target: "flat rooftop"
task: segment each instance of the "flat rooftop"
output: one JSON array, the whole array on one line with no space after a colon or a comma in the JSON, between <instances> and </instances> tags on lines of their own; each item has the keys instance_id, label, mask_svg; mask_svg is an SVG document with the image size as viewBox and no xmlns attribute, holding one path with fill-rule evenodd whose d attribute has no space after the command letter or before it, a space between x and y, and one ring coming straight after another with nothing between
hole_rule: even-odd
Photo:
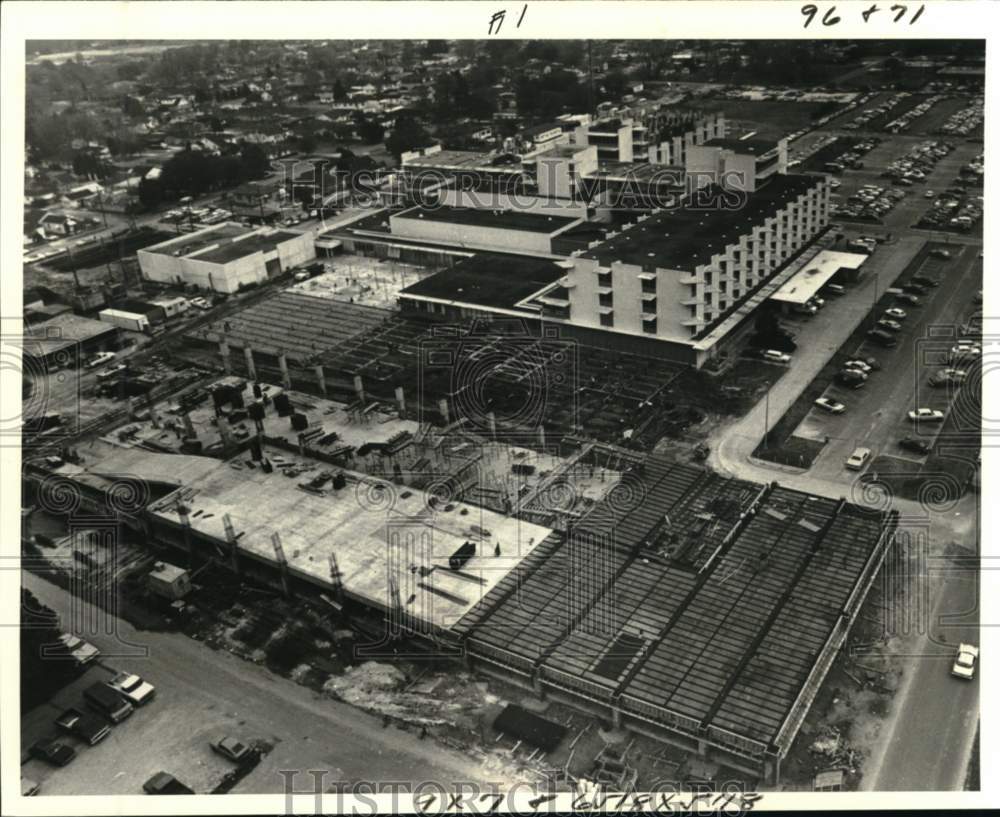
<instances>
[{"instance_id":1,"label":"flat rooftop","mask_svg":"<svg viewBox=\"0 0 1000 817\"><path fill-rule=\"evenodd\" d=\"M784 752L795 735L784 727L817 660L841 620L853 594L882 553L886 518L869 510L788 489L726 478L702 469L649 456L640 470L627 473L622 481L634 483L629 501L624 492L598 504L576 525L570 538L549 539L454 628L470 649L515 668L533 668L540 676L605 701L616 700L621 708L690 732L721 730L764 749L779 740Z\"/></svg>"},{"instance_id":2,"label":"flat rooftop","mask_svg":"<svg viewBox=\"0 0 1000 817\"><path fill-rule=\"evenodd\" d=\"M770 178L766 184L747 197L743 206L735 209L709 205L721 195L718 188L700 191L697 206L689 203L683 208L654 214L644 221L624 231L583 255L606 266L615 261L641 266L692 271L760 224L788 203L802 195L822 181L818 176L778 174Z\"/></svg>"},{"instance_id":3,"label":"flat rooftop","mask_svg":"<svg viewBox=\"0 0 1000 817\"><path fill-rule=\"evenodd\" d=\"M867 260L868 255L857 253L848 253L825 250L818 254L797 273L772 294L770 300L795 304L803 304L815 295L824 284L828 281L842 268L857 269Z\"/></svg>"},{"instance_id":4,"label":"flat rooftop","mask_svg":"<svg viewBox=\"0 0 1000 817\"><path fill-rule=\"evenodd\" d=\"M228 222L144 248L144 251L166 255L177 256L187 256L213 245L230 242L237 238L251 234L256 228L250 228Z\"/></svg>"},{"instance_id":5,"label":"flat rooftop","mask_svg":"<svg viewBox=\"0 0 1000 817\"><path fill-rule=\"evenodd\" d=\"M497 210L474 208L461 208L445 206L438 206L431 208L422 208L418 206L406 210L393 217L399 219L420 220L454 224L465 226L540 233L546 234L556 232L578 221L578 217L555 216L514 210Z\"/></svg>"},{"instance_id":6,"label":"flat rooftop","mask_svg":"<svg viewBox=\"0 0 1000 817\"><path fill-rule=\"evenodd\" d=\"M420 169L442 169L460 171L485 170L493 172L511 172L520 174L522 170L519 163L505 162L501 155L476 151L444 150L436 153L407 160L402 166L401 170Z\"/></svg>"},{"instance_id":7,"label":"flat rooftop","mask_svg":"<svg viewBox=\"0 0 1000 817\"><path fill-rule=\"evenodd\" d=\"M33 326L25 326L23 346L25 353L37 356L48 355L107 334L115 333L117 328L105 322L83 317L70 312L64 312Z\"/></svg>"},{"instance_id":8,"label":"flat rooftop","mask_svg":"<svg viewBox=\"0 0 1000 817\"><path fill-rule=\"evenodd\" d=\"M735 151L741 153L759 156L777 149L778 145L775 141L759 139L714 138L706 141L704 146L719 147Z\"/></svg>"},{"instance_id":9,"label":"flat rooftop","mask_svg":"<svg viewBox=\"0 0 1000 817\"><path fill-rule=\"evenodd\" d=\"M237 241L230 242L211 250L201 253L196 256L198 260L219 264L225 264L258 252L270 252L275 250L279 244L300 238L303 234L286 231L279 231L272 233L263 233L255 234Z\"/></svg>"},{"instance_id":10,"label":"flat rooftop","mask_svg":"<svg viewBox=\"0 0 1000 817\"><path fill-rule=\"evenodd\" d=\"M520 302L556 282L568 272L553 261L519 256L514 257L485 254L478 254L451 267L413 284L400 292L400 297L416 297L497 308L512 309Z\"/></svg>"},{"instance_id":11,"label":"flat rooftop","mask_svg":"<svg viewBox=\"0 0 1000 817\"><path fill-rule=\"evenodd\" d=\"M402 610L417 619L446 630L456 623L552 531L458 501L431 507L425 492L346 470L347 487L318 495L297 487L325 470L333 472L339 469L314 461L310 470L290 480L278 466L269 474L245 466L246 453L230 462L218 462L209 473L184 482L183 493L193 531L226 543L224 516L229 515L237 537L239 550L265 563L276 564L272 535L278 532L290 572L331 591L331 556L335 557L345 592L378 609L393 607L391 584L395 584ZM179 524L174 493L150 505L151 515ZM448 558L467 542L475 543L475 553L458 574L449 568ZM265 445L265 456L276 465L291 460L309 466L308 459ZM501 543L501 557L494 556L494 546Z\"/></svg>"}]
</instances>

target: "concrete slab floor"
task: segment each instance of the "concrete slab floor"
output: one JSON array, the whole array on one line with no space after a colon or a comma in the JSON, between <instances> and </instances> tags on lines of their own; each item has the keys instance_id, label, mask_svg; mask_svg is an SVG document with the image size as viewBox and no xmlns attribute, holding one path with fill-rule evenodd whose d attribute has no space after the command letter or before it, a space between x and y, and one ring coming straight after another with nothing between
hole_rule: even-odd
<instances>
[{"instance_id":1,"label":"concrete slab floor","mask_svg":"<svg viewBox=\"0 0 1000 817\"><path fill-rule=\"evenodd\" d=\"M323 263L327 271L311 279L292 285L289 290L305 294L383 308L395 309L399 291L434 273L439 270L395 261L352 255L340 255Z\"/></svg>"}]
</instances>

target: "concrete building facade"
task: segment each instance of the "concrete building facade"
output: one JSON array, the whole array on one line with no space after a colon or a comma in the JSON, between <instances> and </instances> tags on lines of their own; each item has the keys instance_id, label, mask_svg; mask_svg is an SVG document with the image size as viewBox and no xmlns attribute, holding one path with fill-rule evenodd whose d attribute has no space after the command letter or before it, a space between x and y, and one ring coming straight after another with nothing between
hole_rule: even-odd
<instances>
[{"instance_id":1,"label":"concrete building facade","mask_svg":"<svg viewBox=\"0 0 1000 817\"><path fill-rule=\"evenodd\" d=\"M287 270L315 259L316 255L313 237L309 234L263 228L246 228L234 223L225 223L187 234L138 251L137 255L143 278L156 282L192 285L202 289L232 294L244 286L258 284Z\"/></svg>"}]
</instances>

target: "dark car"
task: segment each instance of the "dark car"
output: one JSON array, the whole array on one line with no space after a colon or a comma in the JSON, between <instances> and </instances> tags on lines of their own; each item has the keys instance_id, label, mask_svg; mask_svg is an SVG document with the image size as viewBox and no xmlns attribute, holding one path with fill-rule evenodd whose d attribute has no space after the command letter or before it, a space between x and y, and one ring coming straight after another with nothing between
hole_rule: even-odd
<instances>
[{"instance_id":1,"label":"dark car","mask_svg":"<svg viewBox=\"0 0 1000 817\"><path fill-rule=\"evenodd\" d=\"M867 335L872 341L884 347L889 348L893 347L897 345L897 339L892 335L882 330L876 329L868 332Z\"/></svg>"},{"instance_id":2,"label":"dark car","mask_svg":"<svg viewBox=\"0 0 1000 817\"><path fill-rule=\"evenodd\" d=\"M60 742L55 736L36 741L30 748L28 753L33 757L44 761L56 766L66 766L75 758L76 753L73 748Z\"/></svg>"},{"instance_id":3,"label":"dark car","mask_svg":"<svg viewBox=\"0 0 1000 817\"><path fill-rule=\"evenodd\" d=\"M855 389L863 387L867 381L867 375L857 370L845 370L838 373L836 377L838 383L845 386Z\"/></svg>"},{"instance_id":4,"label":"dark car","mask_svg":"<svg viewBox=\"0 0 1000 817\"><path fill-rule=\"evenodd\" d=\"M911 282L905 284L901 287L905 292L918 295L927 295L927 288L917 283Z\"/></svg>"},{"instance_id":5,"label":"dark car","mask_svg":"<svg viewBox=\"0 0 1000 817\"><path fill-rule=\"evenodd\" d=\"M894 296L896 300L913 306L917 306L921 304L921 299L914 294L905 292L903 293L899 293Z\"/></svg>"},{"instance_id":6,"label":"dark car","mask_svg":"<svg viewBox=\"0 0 1000 817\"><path fill-rule=\"evenodd\" d=\"M162 771L155 774L143 784L143 788L146 793L154 795L163 794L195 794L192 790L180 781L170 774Z\"/></svg>"},{"instance_id":7,"label":"dark car","mask_svg":"<svg viewBox=\"0 0 1000 817\"><path fill-rule=\"evenodd\" d=\"M62 730L79 738L89 745L93 746L105 738L111 733L108 725L103 719L80 711L74 708L69 708L54 723Z\"/></svg>"},{"instance_id":8,"label":"dark car","mask_svg":"<svg viewBox=\"0 0 1000 817\"><path fill-rule=\"evenodd\" d=\"M915 283L922 286L934 288L940 285L940 281L921 275L915 275L911 280Z\"/></svg>"},{"instance_id":9,"label":"dark car","mask_svg":"<svg viewBox=\"0 0 1000 817\"><path fill-rule=\"evenodd\" d=\"M899 445L902 449L923 455L929 454L932 446L927 442L917 438L907 437L899 440Z\"/></svg>"}]
</instances>

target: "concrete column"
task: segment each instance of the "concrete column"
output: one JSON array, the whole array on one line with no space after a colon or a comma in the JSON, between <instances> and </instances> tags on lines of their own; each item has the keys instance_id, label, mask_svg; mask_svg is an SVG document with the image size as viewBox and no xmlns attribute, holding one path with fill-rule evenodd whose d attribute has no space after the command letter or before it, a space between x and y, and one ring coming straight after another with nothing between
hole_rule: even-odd
<instances>
[{"instance_id":1,"label":"concrete column","mask_svg":"<svg viewBox=\"0 0 1000 817\"><path fill-rule=\"evenodd\" d=\"M325 397L327 396L327 388L325 378L325 373L322 365L315 365L315 371L319 388L322 395Z\"/></svg>"},{"instance_id":2,"label":"concrete column","mask_svg":"<svg viewBox=\"0 0 1000 817\"><path fill-rule=\"evenodd\" d=\"M192 422L190 416L188 412L184 412L181 416L186 430L187 436L193 438L197 436Z\"/></svg>"},{"instance_id":3,"label":"concrete column","mask_svg":"<svg viewBox=\"0 0 1000 817\"><path fill-rule=\"evenodd\" d=\"M285 390L291 390L291 384L287 361L287 356L283 353L278 356L279 367L280 367L282 378L282 384Z\"/></svg>"},{"instance_id":4,"label":"concrete column","mask_svg":"<svg viewBox=\"0 0 1000 817\"><path fill-rule=\"evenodd\" d=\"M495 413L491 411L487 413L487 418L491 435L493 439L496 439L497 434L496 427L496 422Z\"/></svg>"},{"instance_id":5,"label":"concrete column","mask_svg":"<svg viewBox=\"0 0 1000 817\"><path fill-rule=\"evenodd\" d=\"M227 341L224 338L219 345L219 349L223 364L224 370L227 375L231 373L231 363L229 346Z\"/></svg>"},{"instance_id":6,"label":"concrete column","mask_svg":"<svg viewBox=\"0 0 1000 817\"><path fill-rule=\"evenodd\" d=\"M544 452L546 445L546 437L545 433L544 426L540 425L538 430L538 434L540 447Z\"/></svg>"},{"instance_id":7,"label":"concrete column","mask_svg":"<svg viewBox=\"0 0 1000 817\"><path fill-rule=\"evenodd\" d=\"M448 403L446 398L441 398L439 401L439 409L440 413L445 425L446 425L450 422L449 413Z\"/></svg>"},{"instance_id":8,"label":"concrete column","mask_svg":"<svg viewBox=\"0 0 1000 817\"><path fill-rule=\"evenodd\" d=\"M395 387L395 397L401 418L405 412L405 396L403 387Z\"/></svg>"},{"instance_id":9,"label":"concrete column","mask_svg":"<svg viewBox=\"0 0 1000 817\"><path fill-rule=\"evenodd\" d=\"M365 393L362 379L360 375L355 375L353 383L355 392L360 403L365 404Z\"/></svg>"},{"instance_id":10,"label":"concrete column","mask_svg":"<svg viewBox=\"0 0 1000 817\"><path fill-rule=\"evenodd\" d=\"M621 728L621 714L620 710L616 707L612 707L611 710L612 719L612 723L615 729Z\"/></svg>"},{"instance_id":11,"label":"concrete column","mask_svg":"<svg viewBox=\"0 0 1000 817\"><path fill-rule=\"evenodd\" d=\"M229 447L232 442L232 437L229 424L227 419L220 415L217 419L217 427L219 431L220 438L224 447Z\"/></svg>"},{"instance_id":12,"label":"concrete column","mask_svg":"<svg viewBox=\"0 0 1000 817\"><path fill-rule=\"evenodd\" d=\"M151 398L149 393L147 393L147 407L151 423L154 428L160 428L159 419L155 409L154 402Z\"/></svg>"},{"instance_id":13,"label":"concrete column","mask_svg":"<svg viewBox=\"0 0 1000 817\"><path fill-rule=\"evenodd\" d=\"M255 366L252 350L250 346L244 346L244 353L249 380L256 380L257 376Z\"/></svg>"}]
</instances>

